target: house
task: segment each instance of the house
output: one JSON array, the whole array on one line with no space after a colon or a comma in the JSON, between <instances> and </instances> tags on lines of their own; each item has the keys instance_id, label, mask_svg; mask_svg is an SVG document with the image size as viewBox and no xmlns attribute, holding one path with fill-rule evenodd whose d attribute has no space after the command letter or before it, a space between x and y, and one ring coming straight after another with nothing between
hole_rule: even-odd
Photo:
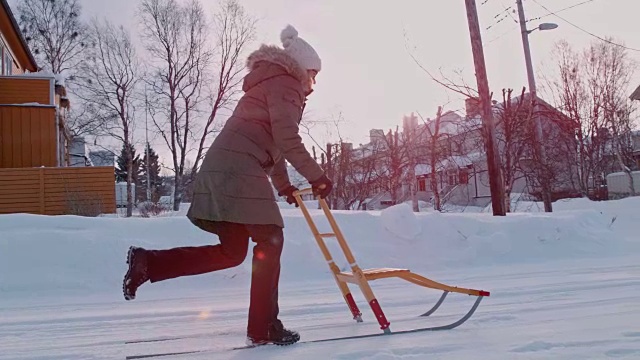
<instances>
[{"instance_id":1,"label":"house","mask_svg":"<svg viewBox=\"0 0 640 360\"><path fill-rule=\"evenodd\" d=\"M92 215L115 212L115 184L113 167L96 167L88 169L70 167L70 136L66 121L70 105L66 92L64 80L61 76L40 71L6 0L0 0L0 52L1 58L0 87L0 213L31 213L52 215L65 214Z\"/></svg>"},{"instance_id":2,"label":"house","mask_svg":"<svg viewBox=\"0 0 640 360\"><path fill-rule=\"evenodd\" d=\"M93 166L92 160L90 154L90 152L87 146L86 141L84 137L78 136L80 137L73 137L70 144L69 149L69 166L76 167Z\"/></svg>"},{"instance_id":3,"label":"house","mask_svg":"<svg viewBox=\"0 0 640 360\"><path fill-rule=\"evenodd\" d=\"M420 141L420 153L415 169L418 199L422 201L433 202L435 197L432 187L431 176L435 173L435 181L441 204L449 203L454 205L475 206L485 207L490 201L490 194L485 154L483 149L482 124L481 118L474 113L468 112L466 117L455 111L449 111L442 114L437 131L438 136L433 150L431 144L432 136L436 134L436 120L428 119L426 124L419 126L417 132L423 135ZM435 172L431 169L431 159L435 162Z\"/></svg>"},{"instance_id":4,"label":"house","mask_svg":"<svg viewBox=\"0 0 640 360\"><path fill-rule=\"evenodd\" d=\"M394 172L395 184L387 184L388 176L379 178L376 184L367 184L368 192L363 209L381 209L400 203L410 201L414 193L421 202L433 202L436 196L432 189L431 177L434 175L441 204L486 207L491 201L490 187L483 136L483 123L476 100L471 99L466 102L465 115L453 110L442 113L436 129L436 119L425 119L421 124L415 115L404 116L402 132L397 135L376 129L370 131L370 142L352 150L350 168L355 170L361 178L367 175L366 162L375 163L375 174L388 174L392 166L389 159L395 155L396 167L403 169ZM549 155L549 168L553 175L553 199L575 195L576 160L576 149L573 124L566 116L538 97L537 115L541 118ZM522 155L511 157L519 162L516 170L513 174L512 194L521 194L536 199L540 197L540 190L531 180L533 153L531 144L525 142ZM512 103L519 103L523 110L530 104L529 94L525 93L523 98L514 97L509 104L493 101L498 150L502 157L507 157L506 133L508 129L505 112L509 110ZM364 184L352 175L351 185L356 188ZM527 126L529 120L525 120L520 126ZM436 166L432 172L431 163Z\"/></svg>"},{"instance_id":5,"label":"house","mask_svg":"<svg viewBox=\"0 0 640 360\"><path fill-rule=\"evenodd\" d=\"M69 148L69 161L68 166L77 167L98 166L98 167L102 166L115 167L115 160L116 156L112 151L106 150L91 150L84 136L76 136L72 138Z\"/></svg>"},{"instance_id":6,"label":"house","mask_svg":"<svg viewBox=\"0 0 640 360\"><path fill-rule=\"evenodd\" d=\"M638 86L634 92L630 95L630 98L631 100L640 101L640 86Z\"/></svg>"},{"instance_id":7,"label":"house","mask_svg":"<svg viewBox=\"0 0 640 360\"><path fill-rule=\"evenodd\" d=\"M636 130L631 132L630 137L631 135L631 142L633 151L632 152L633 159L635 160L635 168L636 170L640 170L640 130Z\"/></svg>"},{"instance_id":8,"label":"house","mask_svg":"<svg viewBox=\"0 0 640 360\"><path fill-rule=\"evenodd\" d=\"M20 31L16 20L6 0L0 0L0 50L1 62L0 76L23 74L25 71L36 72L37 68L36 61L29 50L25 40Z\"/></svg>"},{"instance_id":9,"label":"house","mask_svg":"<svg viewBox=\"0 0 640 360\"><path fill-rule=\"evenodd\" d=\"M64 87L56 76L38 71L38 67L6 0L0 0L0 49L2 60L2 70L0 74L0 120L2 124L0 131L0 168L15 168L41 166L65 166L68 161L67 150L68 132L64 122L69 104Z\"/></svg>"},{"instance_id":10,"label":"house","mask_svg":"<svg viewBox=\"0 0 640 360\"><path fill-rule=\"evenodd\" d=\"M405 149L403 145L404 139L392 132L385 133L380 129L372 129L369 133L369 142L354 148L352 143L343 142L335 144L331 144L333 149L330 164L327 160L323 165L334 182L334 190L330 204L334 209L382 209L400 202L407 197L409 186L402 182L409 174L405 165Z\"/></svg>"},{"instance_id":11,"label":"house","mask_svg":"<svg viewBox=\"0 0 640 360\"><path fill-rule=\"evenodd\" d=\"M112 151L104 150L96 150L94 151L90 151L89 154L90 161L93 166L104 166L115 167L115 155Z\"/></svg>"},{"instance_id":12,"label":"house","mask_svg":"<svg viewBox=\"0 0 640 360\"><path fill-rule=\"evenodd\" d=\"M471 205L484 207L490 203L491 197L480 110L476 99L467 99L465 116L450 112L443 115L441 120L438 157L436 173L441 202L447 202L455 205L466 206ZM577 149L574 136L575 130L573 122L558 110L538 97L536 114L540 117L543 130L549 172L553 173L552 188L552 199L576 196L577 167L576 169ZM530 125L526 114L530 109L530 93L525 93L522 99L518 96L511 99L510 103L493 101L492 107L496 124L496 144L498 152L503 161L507 158L507 145L515 143L506 141L509 126L521 128ZM523 154L511 156L514 161L513 182L511 189L511 194L520 194L540 200L540 188L531 179L533 159L533 151L530 140L521 140ZM427 160L416 167L419 197L433 199L434 195L430 187L431 168ZM510 124L508 116L525 118L524 123ZM507 115L510 106L517 106L522 107L515 110L524 114ZM432 120L428 125L434 124Z\"/></svg>"}]
</instances>

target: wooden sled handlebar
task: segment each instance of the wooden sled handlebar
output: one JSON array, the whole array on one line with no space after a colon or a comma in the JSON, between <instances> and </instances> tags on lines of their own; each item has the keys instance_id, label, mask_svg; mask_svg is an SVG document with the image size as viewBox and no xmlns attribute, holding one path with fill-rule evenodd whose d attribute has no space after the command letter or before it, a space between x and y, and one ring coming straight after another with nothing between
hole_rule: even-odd
<instances>
[{"instance_id":1,"label":"wooden sled handlebar","mask_svg":"<svg viewBox=\"0 0 640 360\"><path fill-rule=\"evenodd\" d=\"M293 193L294 197L299 196L310 194L313 194L313 189L311 188L307 188L303 189L296 191Z\"/></svg>"}]
</instances>

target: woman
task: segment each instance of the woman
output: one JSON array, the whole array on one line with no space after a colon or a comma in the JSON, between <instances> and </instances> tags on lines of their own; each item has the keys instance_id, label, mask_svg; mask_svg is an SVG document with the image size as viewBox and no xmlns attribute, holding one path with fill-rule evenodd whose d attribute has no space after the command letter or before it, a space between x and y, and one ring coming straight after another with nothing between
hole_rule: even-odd
<instances>
[{"instance_id":1,"label":"woman","mask_svg":"<svg viewBox=\"0 0 640 360\"><path fill-rule=\"evenodd\" d=\"M321 61L314 49L298 35L296 29L289 25L281 33L282 47L263 45L248 57L247 66L249 70L242 87L244 94L230 117L208 151L195 181L193 199L187 216L195 226L218 236L220 244L200 247L182 247L165 250L148 250L137 247L130 247L127 260L129 267L122 284L125 300L134 300L138 287L147 281L155 282L178 277L206 273L238 266L246 259L250 237L256 244L253 250L253 263L247 331L247 344L254 345L272 343L280 345L292 344L299 340L299 333L284 328L278 317L278 287L284 223L269 180L269 175L280 196L285 196L290 204L296 203L292 192L297 190L289 181L285 161L291 163L310 183L316 195L324 198L331 192L332 184L304 146L298 132L306 98L312 91L316 75L321 69Z\"/></svg>"}]
</instances>

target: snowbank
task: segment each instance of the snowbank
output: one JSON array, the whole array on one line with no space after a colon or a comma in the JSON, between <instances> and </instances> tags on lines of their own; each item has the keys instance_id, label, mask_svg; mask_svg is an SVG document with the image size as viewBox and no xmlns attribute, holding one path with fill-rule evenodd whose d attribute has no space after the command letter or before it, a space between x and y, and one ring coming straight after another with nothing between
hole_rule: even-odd
<instances>
[{"instance_id":1,"label":"snowbank","mask_svg":"<svg viewBox=\"0 0 640 360\"><path fill-rule=\"evenodd\" d=\"M381 212L381 222L385 229L390 232L395 236L405 239L412 239L419 235L421 231L420 223L416 215L409 204L404 203L386 209Z\"/></svg>"},{"instance_id":2,"label":"snowbank","mask_svg":"<svg viewBox=\"0 0 640 360\"><path fill-rule=\"evenodd\" d=\"M637 235L640 228L640 197L596 203L581 199L556 203L554 213L522 213L496 218L488 214L443 214L435 212L413 214L401 205L381 212L335 211L335 215L361 267L405 267L418 272L444 272L448 269L511 265L591 258L614 258L640 251L640 240ZM0 216L0 289L3 299L22 299L46 296L73 296L79 294L107 294L107 299L121 298L121 280L126 268L125 255L129 245L157 248L216 244L217 238L196 228L183 215L157 218L86 218L67 216L53 217L15 214ZM300 210L286 208L282 210L286 222L282 282L330 279L328 269ZM250 273L250 251L245 263L238 267L221 272L155 284L149 288L179 293L186 288L215 289L215 284L247 286ZM317 224L322 232L330 229L322 213L310 204ZM347 269L346 262L335 242L329 238L328 243L342 269Z\"/></svg>"}]
</instances>

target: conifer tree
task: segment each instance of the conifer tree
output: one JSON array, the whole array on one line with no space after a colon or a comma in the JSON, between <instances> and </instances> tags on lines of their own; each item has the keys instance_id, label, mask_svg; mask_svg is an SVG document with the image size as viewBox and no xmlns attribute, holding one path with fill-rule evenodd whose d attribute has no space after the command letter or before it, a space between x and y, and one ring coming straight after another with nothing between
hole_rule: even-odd
<instances>
[{"instance_id":1,"label":"conifer tree","mask_svg":"<svg viewBox=\"0 0 640 360\"><path fill-rule=\"evenodd\" d=\"M160 174L161 168L159 161L159 157L150 145L148 145L148 160L146 150L140 165L140 187L141 193L144 193L144 199L157 202L159 199L163 185L163 179ZM146 195L147 187L147 162L148 164L151 198L147 199Z\"/></svg>"}]
</instances>

